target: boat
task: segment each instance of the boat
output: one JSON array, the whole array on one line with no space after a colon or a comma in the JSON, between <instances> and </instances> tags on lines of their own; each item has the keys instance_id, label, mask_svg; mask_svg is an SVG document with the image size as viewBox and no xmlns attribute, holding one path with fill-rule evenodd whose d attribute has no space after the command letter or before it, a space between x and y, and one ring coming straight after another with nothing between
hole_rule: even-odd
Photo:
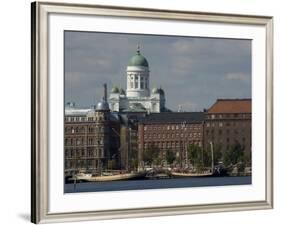
<instances>
[{"instance_id":1,"label":"boat","mask_svg":"<svg viewBox=\"0 0 281 225\"><path fill-rule=\"evenodd\" d=\"M174 177L206 177L213 176L213 173L212 172L198 173L193 173L177 172L171 172L171 175Z\"/></svg>"},{"instance_id":2,"label":"boat","mask_svg":"<svg viewBox=\"0 0 281 225\"><path fill-rule=\"evenodd\" d=\"M111 175L109 174L98 176L93 176L88 174L80 175L75 175L77 176L71 179L73 180L81 181L94 182L113 181L126 180L142 178L147 174L144 172L135 172L131 173L128 173Z\"/></svg>"},{"instance_id":3,"label":"boat","mask_svg":"<svg viewBox=\"0 0 281 225\"><path fill-rule=\"evenodd\" d=\"M150 173L152 174L148 174L144 177L150 179L167 179L171 178L171 175L166 173L156 173L154 174Z\"/></svg>"}]
</instances>

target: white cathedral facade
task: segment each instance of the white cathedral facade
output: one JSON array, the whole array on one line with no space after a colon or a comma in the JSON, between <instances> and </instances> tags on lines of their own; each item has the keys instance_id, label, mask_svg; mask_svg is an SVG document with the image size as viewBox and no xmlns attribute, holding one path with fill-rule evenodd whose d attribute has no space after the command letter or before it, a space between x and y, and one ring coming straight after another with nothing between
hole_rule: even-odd
<instances>
[{"instance_id":1,"label":"white cathedral facade","mask_svg":"<svg viewBox=\"0 0 281 225\"><path fill-rule=\"evenodd\" d=\"M149 81L150 75L149 66L148 62L144 56L142 56L138 47L136 53L129 61L126 72L127 82L127 87L126 92L121 88L113 87L110 93L109 98L109 106L111 111L120 112L158 112L162 112L167 110L165 107L165 94L163 88L153 88L151 92L149 86Z\"/></svg>"}]
</instances>

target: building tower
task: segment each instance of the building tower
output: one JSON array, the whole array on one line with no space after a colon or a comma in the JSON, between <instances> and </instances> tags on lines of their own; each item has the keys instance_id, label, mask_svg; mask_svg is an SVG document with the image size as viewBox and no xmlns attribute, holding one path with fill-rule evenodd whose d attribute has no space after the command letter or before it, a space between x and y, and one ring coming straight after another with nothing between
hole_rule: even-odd
<instances>
[{"instance_id":1,"label":"building tower","mask_svg":"<svg viewBox=\"0 0 281 225\"><path fill-rule=\"evenodd\" d=\"M102 100L96 105L94 115L94 120L96 127L96 144L95 142L96 148L97 168L99 172L101 172L103 167L104 169L107 164L107 163L109 156L110 143L109 138L110 126L109 128L110 112L109 105L107 101L107 87L105 83L104 85L104 96Z\"/></svg>"},{"instance_id":2,"label":"building tower","mask_svg":"<svg viewBox=\"0 0 281 225\"><path fill-rule=\"evenodd\" d=\"M165 106L165 94L163 88L154 88L150 93L149 82L150 74L148 61L145 57L141 55L139 45L136 52L136 53L129 61L126 72L127 80L127 87L126 92L121 88L114 85L110 93L109 100L109 104L111 111L118 112L134 112L143 113L147 112L151 113L162 112L168 111Z\"/></svg>"},{"instance_id":3,"label":"building tower","mask_svg":"<svg viewBox=\"0 0 281 225\"><path fill-rule=\"evenodd\" d=\"M138 45L136 53L129 61L127 68L127 97L131 98L135 98L148 97L150 93L149 88L149 67L148 62L145 57L141 55L140 51L140 47Z\"/></svg>"}]
</instances>

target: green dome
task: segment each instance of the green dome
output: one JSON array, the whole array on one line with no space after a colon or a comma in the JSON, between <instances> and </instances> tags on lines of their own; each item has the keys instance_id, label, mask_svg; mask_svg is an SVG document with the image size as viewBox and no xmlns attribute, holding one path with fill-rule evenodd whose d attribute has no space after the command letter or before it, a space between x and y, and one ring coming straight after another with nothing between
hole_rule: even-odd
<instances>
[{"instance_id":1,"label":"green dome","mask_svg":"<svg viewBox=\"0 0 281 225\"><path fill-rule=\"evenodd\" d=\"M118 87L114 86L111 91L111 93L119 93L119 91Z\"/></svg>"},{"instance_id":2,"label":"green dome","mask_svg":"<svg viewBox=\"0 0 281 225\"><path fill-rule=\"evenodd\" d=\"M146 59L146 58L141 55L139 50L137 50L136 55L133 56L130 60L128 64L128 66L140 66L149 67L148 63Z\"/></svg>"},{"instance_id":3,"label":"green dome","mask_svg":"<svg viewBox=\"0 0 281 225\"><path fill-rule=\"evenodd\" d=\"M165 95L164 90L161 88L157 89L159 88L153 88L152 90L152 94L156 94Z\"/></svg>"},{"instance_id":4,"label":"green dome","mask_svg":"<svg viewBox=\"0 0 281 225\"><path fill-rule=\"evenodd\" d=\"M159 92L157 91L159 91L156 87L152 89L152 94L158 94Z\"/></svg>"}]
</instances>

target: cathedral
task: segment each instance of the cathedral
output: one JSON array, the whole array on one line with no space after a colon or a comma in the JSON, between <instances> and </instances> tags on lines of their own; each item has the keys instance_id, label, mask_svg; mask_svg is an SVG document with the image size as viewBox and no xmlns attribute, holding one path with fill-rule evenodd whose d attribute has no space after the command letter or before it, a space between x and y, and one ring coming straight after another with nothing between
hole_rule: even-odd
<instances>
[{"instance_id":1,"label":"cathedral","mask_svg":"<svg viewBox=\"0 0 281 225\"><path fill-rule=\"evenodd\" d=\"M148 61L146 59L143 55L141 55L139 47L138 46L136 53L129 61L126 72L127 84L127 88L125 92L124 89L114 86L111 91L109 97L109 106L111 111L116 112L140 112L157 113L161 112L168 111L165 106L165 94L163 88L153 88L150 92L149 82L150 74Z\"/></svg>"}]
</instances>

